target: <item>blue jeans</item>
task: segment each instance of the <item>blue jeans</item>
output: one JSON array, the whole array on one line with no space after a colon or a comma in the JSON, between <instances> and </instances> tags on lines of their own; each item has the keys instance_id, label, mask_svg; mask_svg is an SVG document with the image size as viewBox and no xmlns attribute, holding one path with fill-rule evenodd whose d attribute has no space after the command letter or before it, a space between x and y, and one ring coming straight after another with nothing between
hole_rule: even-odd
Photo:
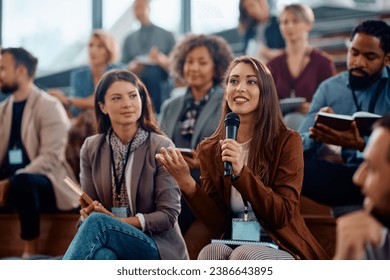
<instances>
[{"instance_id":1,"label":"blue jeans","mask_svg":"<svg viewBox=\"0 0 390 280\"><path fill-rule=\"evenodd\" d=\"M65 260L86 260L90 259L101 260L113 260L117 259L136 260L156 260L160 259L159 252L156 244L153 239L148 236L140 230L131 225L127 224L105 214L99 213L92 213L80 226L78 231L63 258Z\"/></svg>"}]
</instances>

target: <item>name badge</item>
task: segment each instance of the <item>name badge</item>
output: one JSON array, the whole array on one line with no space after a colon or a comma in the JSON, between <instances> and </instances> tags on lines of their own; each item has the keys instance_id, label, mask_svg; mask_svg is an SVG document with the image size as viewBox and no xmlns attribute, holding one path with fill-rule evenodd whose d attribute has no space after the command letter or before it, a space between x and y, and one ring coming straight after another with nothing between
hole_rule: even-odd
<instances>
[{"instance_id":1,"label":"name badge","mask_svg":"<svg viewBox=\"0 0 390 280\"><path fill-rule=\"evenodd\" d=\"M125 207L113 207L112 209L112 213L117 217L122 218L126 218L127 216L127 208Z\"/></svg>"},{"instance_id":2,"label":"name badge","mask_svg":"<svg viewBox=\"0 0 390 280\"><path fill-rule=\"evenodd\" d=\"M232 239L235 240L259 241L260 241L261 233L261 227L257 220L251 220L245 221L242 219L235 218L233 219L232 220Z\"/></svg>"},{"instance_id":3,"label":"name badge","mask_svg":"<svg viewBox=\"0 0 390 280\"><path fill-rule=\"evenodd\" d=\"M11 165L22 164L23 160L22 155L22 150L20 149L12 149L11 151L10 149L8 154L9 160L9 164Z\"/></svg>"}]
</instances>

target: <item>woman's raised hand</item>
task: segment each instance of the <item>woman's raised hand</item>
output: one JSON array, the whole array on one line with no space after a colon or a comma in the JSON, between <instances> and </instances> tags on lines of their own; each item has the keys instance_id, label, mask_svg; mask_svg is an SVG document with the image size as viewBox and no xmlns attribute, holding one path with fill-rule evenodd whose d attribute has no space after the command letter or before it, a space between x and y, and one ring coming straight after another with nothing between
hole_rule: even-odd
<instances>
[{"instance_id":1,"label":"woman's raised hand","mask_svg":"<svg viewBox=\"0 0 390 280\"><path fill-rule=\"evenodd\" d=\"M161 153L156 155L156 159L162 164L167 171L176 181L182 191L188 195L189 195L195 191L196 181L191 177L190 170L188 165L184 159L180 151L171 147L167 149L163 147L160 151Z\"/></svg>"}]
</instances>

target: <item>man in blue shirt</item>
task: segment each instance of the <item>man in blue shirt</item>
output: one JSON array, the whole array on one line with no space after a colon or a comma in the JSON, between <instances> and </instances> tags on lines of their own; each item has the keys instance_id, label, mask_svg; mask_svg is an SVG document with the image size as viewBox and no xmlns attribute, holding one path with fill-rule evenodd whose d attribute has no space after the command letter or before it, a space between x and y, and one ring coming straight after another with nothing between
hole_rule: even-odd
<instances>
[{"instance_id":1,"label":"man in blue shirt","mask_svg":"<svg viewBox=\"0 0 390 280\"><path fill-rule=\"evenodd\" d=\"M368 139L360 135L354 121L348 131L337 131L323 125L314 126L316 116L319 111L350 115L358 111L367 111L381 115L390 112L390 83L389 79L390 69L388 65L390 61L390 27L383 21L368 20L357 26L353 31L347 57L347 64L348 70L326 80L318 88L313 98L310 110L299 129L304 145L305 161L304 180L301 194L318 202L333 207L337 206L356 205L361 208L363 198L361 191L351 182L354 173L362 162L362 152ZM326 160L322 157L331 145L341 147L341 154L342 162L334 162Z\"/></svg>"}]
</instances>

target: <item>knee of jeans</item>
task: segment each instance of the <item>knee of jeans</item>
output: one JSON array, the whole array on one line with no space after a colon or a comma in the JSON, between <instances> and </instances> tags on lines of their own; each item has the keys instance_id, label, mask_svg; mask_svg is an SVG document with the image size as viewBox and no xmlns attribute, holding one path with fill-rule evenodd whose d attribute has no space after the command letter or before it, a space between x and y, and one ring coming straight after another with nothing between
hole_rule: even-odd
<instances>
[{"instance_id":1,"label":"knee of jeans","mask_svg":"<svg viewBox=\"0 0 390 280\"><path fill-rule=\"evenodd\" d=\"M100 227L105 224L106 224L106 219L111 218L107 215L102 213L97 212L93 212L84 220L83 225L85 227L92 228L98 226L96 227Z\"/></svg>"},{"instance_id":2,"label":"knee of jeans","mask_svg":"<svg viewBox=\"0 0 390 280\"><path fill-rule=\"evenodd\" d=\"M94 222L92 223L101 222L103 220L105 220L109 218L109 216L105 214L98 212L94 212L89 215L87 220L85 221L89 220L89 222Z\"/></svg>"},{"instance_id":3,"label":"knee of jeans","mask_svg":"<svg viewBox=\"0 0 390 280\"><path fill-rule=\"evenodd\" d=\"M111 249L107 248L101 248L96 251L94 256L93 257L94 260L117 260L118 258L118 257Z\"/></svg>"}]
</instances>

